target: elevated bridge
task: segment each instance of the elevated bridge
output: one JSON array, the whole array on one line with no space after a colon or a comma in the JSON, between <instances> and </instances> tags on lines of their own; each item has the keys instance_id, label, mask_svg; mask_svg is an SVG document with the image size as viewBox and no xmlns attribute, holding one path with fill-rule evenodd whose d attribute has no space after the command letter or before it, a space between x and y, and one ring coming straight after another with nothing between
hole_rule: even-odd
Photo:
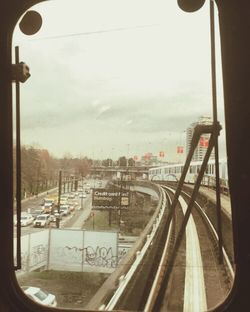
<instances>
[{"instance_id":1,"label":"elevated bridge","mask_svg":"<svg viewBox=\"0 0 250 312\"><path fill-rule=\"evenodd\" d=\"M134 167L118 166L111 166L107 167L103 166L92 166L90 172L91 170L91 175L95 176L93 175L99 176L102 178L111 178L118 177L118 179L121 175L124 177L126 177L133 180L137 178L149 179L148 178L148 170L153 166L138 166Z\"/></svg>"}]
</instances>

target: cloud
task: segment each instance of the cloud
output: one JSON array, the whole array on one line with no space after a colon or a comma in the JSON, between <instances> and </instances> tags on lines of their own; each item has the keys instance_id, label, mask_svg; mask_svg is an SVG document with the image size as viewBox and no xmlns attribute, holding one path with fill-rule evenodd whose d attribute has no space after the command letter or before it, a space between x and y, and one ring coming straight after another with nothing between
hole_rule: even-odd
<instances>
[{"instance_id":1,"label":"cloud","mask_svg":"<svg viewBox=\"0 0 250 312\"><path fill-rule=\"evenodd\" d=\"M174 146L179 135L201 115L211 115L210 64L207 9L192 15L181 13L176 5L159 0L144 2L135 0L122 3L110 0L104 4L99 3L103 10L97 10L95 0L88 6L82 1L77 11L71 6L71 11L63 10L63 5L59 15L55 4L49 10L49 4L42 3L44 23L41 34L34 38L65 35L62 39L35 40L29 39L20 43L20 57L31 67L31 77L21 88L22 139L27 142L39 141L40 145L49 147L54 154L67 152L76 153L88 153L92 150L99 154L102 147L103 154L108 153L115 147L116 153L126 153L128 144L142 152L147 144L144 142L151 142L150 148L157 150L162 139L167 136ZM69 34L115 28L132 28L125 31L113 31L85 36L69 36ZM155 25L151 27L131 29L139 25ZM223 119L223 100L218 109ZM140 10L142 2L144 10Z\"/></svg>"}]
</instances>

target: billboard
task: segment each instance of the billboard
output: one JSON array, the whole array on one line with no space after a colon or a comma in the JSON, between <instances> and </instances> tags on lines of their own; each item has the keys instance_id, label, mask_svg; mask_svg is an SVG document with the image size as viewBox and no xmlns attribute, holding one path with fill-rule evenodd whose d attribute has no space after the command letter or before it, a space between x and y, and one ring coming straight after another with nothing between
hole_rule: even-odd
<instances>
[{"instance_id":1,"label":"billboard","mask_svg":"<svg viewBox=\"0 0 250 312\"><path fill-rule=\"evenodd\" d=\"M105 209L116 209L128 207L130 203L130 192L131 191L119 189L121 190L114 189L94 188L92 194L92 209L100 210Z\"/></svg>"}]
</instances>

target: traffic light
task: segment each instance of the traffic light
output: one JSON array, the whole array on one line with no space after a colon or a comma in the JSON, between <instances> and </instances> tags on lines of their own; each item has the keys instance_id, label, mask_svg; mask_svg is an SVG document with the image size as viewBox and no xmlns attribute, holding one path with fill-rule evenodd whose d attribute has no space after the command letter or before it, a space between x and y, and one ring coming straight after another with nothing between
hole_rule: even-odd
<instances>
[{"instance_id":1,"label":"traffic light","mask_svg":"<svg viewBox=\"0 0 250 312\"><path fill-rule=\"evenodd\" d=\"M20 82L24 83L31 75L29 71L29 67L23 62L21 62L17 64L12 64L12 81L15 82L17 81Z\"/></svg>"}]
</instances>

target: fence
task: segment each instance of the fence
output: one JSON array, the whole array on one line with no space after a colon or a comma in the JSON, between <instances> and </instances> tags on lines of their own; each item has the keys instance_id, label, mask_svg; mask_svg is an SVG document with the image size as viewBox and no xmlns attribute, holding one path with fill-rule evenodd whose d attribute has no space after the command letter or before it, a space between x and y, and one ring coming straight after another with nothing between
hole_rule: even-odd
<instances>
[{"instance_id":1,"label":"fence","mask_svg":"<svg viewBox=\"0 0 250 312\"><path fill-rule=\"evenodd\" d=\"M22 269L18 271L19 274L36 270L38 269L59 270L69 271L111 273L115 270L121 256L121 252L118 251L118 232L91 231L81 230L57 229L46 229L46 230L22 236L21 239L21 249ZM14 254L16 254L16 240L14 240Z\"/></svg>"}]
</instances>

